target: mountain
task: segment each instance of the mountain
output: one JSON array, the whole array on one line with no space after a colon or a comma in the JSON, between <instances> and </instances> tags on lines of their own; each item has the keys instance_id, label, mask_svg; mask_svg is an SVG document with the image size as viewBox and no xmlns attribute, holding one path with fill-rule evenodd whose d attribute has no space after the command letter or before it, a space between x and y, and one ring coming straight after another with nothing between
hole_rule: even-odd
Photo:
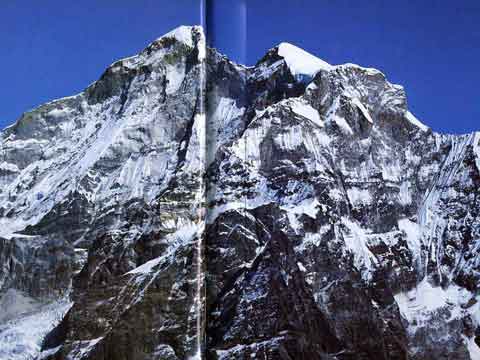
<instances>
[{"instance_id":1,"label":"mountain","mask_svg":"<svg viewBox=\"0 0 480 360\"><path fill-rule=\"evenodd\" d=\"M0 335L0 359L23 359L26 353L36 354L42 341L47 354L60 358L121 358L122 352L129 358L145 358L143 354L162 358L174 352L182 358L196 347L197 327L195 310L197 287L196 247L198 232L203 223L199 215L202 204L203 142L204 125L202 84L205 49L202 30L198 27L181 27L155 41L139 54L112 64L99 79L80 94L49 103L25 114L1 135L2 169L0 264L0 284L6 293L33 303L10 311L9 321ZM49 321L16 319L14 313L43 316L51 302L58 302L63 312L47 316ZM50 335L45 336L54 325L58 325Z\"/></svg>"},{"instance_id":2,"label":"mountain","mask_svg":"<svg viewBox=\"0 0 480 360\"><path fill-rule=\"evenodd\" d=\"M437 134L409 113L403 87L389 83L381 71L352 64L332 65L286 42L276 46L252 67L236 64L214 49L206 48L201 27L181 27L151 43L141 54L113 63L98 80L80 94L48 103L26 114L0 135L1 162L0 225L0 278L2 311L0 315L0 358L79 359L311 359L480 359L479 264L479 132L463 136Z\"/></svg>"}]
</instances>

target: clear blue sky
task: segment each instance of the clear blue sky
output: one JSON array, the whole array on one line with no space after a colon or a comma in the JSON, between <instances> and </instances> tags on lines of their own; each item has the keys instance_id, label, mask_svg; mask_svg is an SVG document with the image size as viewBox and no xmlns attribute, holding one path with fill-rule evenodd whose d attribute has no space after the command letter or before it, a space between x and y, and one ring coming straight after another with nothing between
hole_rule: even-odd
<instances>
[{"instance_id":1,"label":"clear blue sky","mask_svg":"<svg viewBox=\"0 0 480 360\"><path fill-rule=\"evenodd\" d=\"M382 70L391 81L405 85L411 110L426 124L439 131L459 133L480 129L479 69L480 49L480 0L450 1L406 1L288 0L209 0L214 20L209 28L212 41L223 52L241 62L253 64L270 48L283 41L291 42L333 64L352 62ZM47 101L79 92L101 75L105 67L117 59L134 54L160 35L181 24L200 24L199 0L87 0L79 1L41 0L19 0L0 2L0 25L2 84L0 88L0 127L11 124L21 113Z\"/></svg>"}]
</instances>

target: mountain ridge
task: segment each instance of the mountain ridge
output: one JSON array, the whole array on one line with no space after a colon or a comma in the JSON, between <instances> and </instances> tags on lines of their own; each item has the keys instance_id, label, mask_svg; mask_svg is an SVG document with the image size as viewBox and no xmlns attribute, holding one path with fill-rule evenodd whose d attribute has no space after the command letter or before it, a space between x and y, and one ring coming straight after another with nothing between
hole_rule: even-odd
<instances>
[{"instance_id":1,"label":"mountain ridge","mask_svg":"<svg viewBox=\"0 0 480 360\"><path fill-rule=\"evenodd\" d=\"M1 292L47 302L57 301L63 313L43 343L42 359L185 359L189 358L346 359L475 359L480 337L477 281L480 269L476 254L479 235L477 194L480 177L478 165L478 133L457 136L437 134L421 123L409 112L404 87L389 83L380 71L349 64L334 66L308 60L306 69L279 54L279 46L273 48L253 67L241 67L205 44L200 27L181 27L152 42L140 55L116 61L84 92L37 108L0 135L2 160L0 267ZM22 344L22 330L9 321L0 325L0 340L10 357L23 358L8 347L24 346L25 353L37 354L39 343ZM45 314L43 307L24 305L30 310ZM17 343L5 340L13 333L18 335ZM72 304L64 305L67 294Z\"/></svg>"}]
</instances>

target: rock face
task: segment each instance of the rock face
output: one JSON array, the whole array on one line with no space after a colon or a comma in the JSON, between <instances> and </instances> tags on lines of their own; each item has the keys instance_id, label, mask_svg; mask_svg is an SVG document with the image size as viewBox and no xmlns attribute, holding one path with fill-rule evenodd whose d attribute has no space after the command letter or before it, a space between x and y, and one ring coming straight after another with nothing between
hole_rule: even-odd
<instances>
[{"instance_id":1,"label":"rock face","mask_svg":"<svg viewBox=\"0 0 480 360\"><path fill-rule=\"evenodd\" d=\"M0 315L0 344L13 341L7 335L18 329L15 340L33 355L42 343L41 359L260 359L480 359L479 257L480 237L478 191L480 183L479 133L460 136L435 134L409 112L403 87L389 83L381 72L351 64L333 66L285 42L272 49L253 68L236 64L213 49L206 49L201 27L181 27L157 40L136 56L116 62L82 94L49 103L25 115L1 134L0 253L0 283L3 303L9 310ZM20 323L46 311L45 307L61 309L59 316L50 316L38 342L24 345ZM23 359L21 352L12 350L5 357ZM13 308L12 296L25 305Z\"/></svg>"}]
</instances>

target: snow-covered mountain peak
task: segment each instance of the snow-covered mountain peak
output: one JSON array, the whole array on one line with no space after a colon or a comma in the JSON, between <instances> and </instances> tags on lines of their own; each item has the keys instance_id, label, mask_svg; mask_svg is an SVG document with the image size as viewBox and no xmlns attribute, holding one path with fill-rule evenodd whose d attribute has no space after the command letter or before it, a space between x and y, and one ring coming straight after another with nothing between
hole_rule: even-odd
<instances>
[{"instance_id":1,"label":"snow-covered mountain peak","mask_svg":"<svg viewBox=\"0 0 480 360\"><path fill-rule=\"evenodd\" d=\"M330 70L334 68L334 67L326 62L315 56L296 46L286 42L284 42L278 45L278 55L284 58L291 71L293 76L304 75L312 77L319 71L322 70Z\"/></svg>"},{"instance_id":2,"label":"snow-covered mountain peak","mask_svg":"<svg viewBox=\"0 0 480 360\"><path fill-rule=\"evenodd\" d=\"M128 188L128 196L124 191L125 198L151 199L159 191L151 185L150 180L157 185L168 178L177 155L174 151L181 140L181 134L190 124L197 92L201 63L205 53L203 32L200 27L179 27L155 41L139 54L116 62L109 66L100 78L80 94L50 102L24 114L17 122L0 133L0 146L2 177L0 181L3 187L0 193L0 221L3 229L0 234L9 238L14 232L24 230L25 226L34 224L44 216L62 199L67 198L78 188L91 201L97 194L105 194L112 191L119 193L121 187ZM176 122L172 122L169 113L170 107L176 107ZM166 138L171 152L166 155L162 141ZM188 92L192 98L178 98Z\"/></svg>"},{"instance_id":3,"label":"snow-covered mountain peak","mask_svg":"<svg viewBox=\"0 0 480 360\"><path fill-rule=\"evenodd\" d=\"M200 26L181 26L163 35L152 42L141 52L137 55L117 61L112 66L118 64L129 65L131 66L139 63L152 63L162 58L166 55L169 63L175 63L176 60L175 53L182 53L187 52L191 49L197 48L198 52L198 58L202 60L205 56L205 51L206 43L203 28Z\"/></svg>"},{"instance_id":4,"label":"snow-covered mountain peak","mask_svg":"<svg viewBox=\"0 0 480 360\"><path fill-rule=\"evenodd\" d=\"M203 34L203 28L200 26L189 26L183 25L174 29L158 38L155 42L159 41L165 38L174 38L180 42L182 42L191 47L195 46L192 38L197 34Z\"/></svg>"},{"instance_id":5,"label":"snow-covered mountain peak","mask_svg":"<svg viewBox=\"0 0 480 360\"><path fill-rule=\"evenodd\" d=\"M121 78L128 72L165 61L172 69L179 66L178 60L184 58L187 53L196 47L198 61L204 59L206 46L203 28L199 26L179 26L179 27L163 35L152 42L142 51L138 54L120 59L112 63L106 70L100 79L88 85L84 92L74 95L50 101L24 113L17 121L0 132L0 137L5 139L10 136L17 138L24 134L29 137L33 135L42 135L45 126L57 126L58 119L65 115L64 110L68 112L68 108L80 108L84 105L85 95L91 95L97 91L99 87L104 87L103 81L115 77ZM170 88L178 85L182 78L178 76L170 76L176 72L167 70L167 76L170 84ZM36 129L39 133L32 133L32 128ZM43 122L35 124L37 120ZM172 46L176 46L175 51ZM171 39L176 40L172 43Z\"/></svg>"}]
</instances>

